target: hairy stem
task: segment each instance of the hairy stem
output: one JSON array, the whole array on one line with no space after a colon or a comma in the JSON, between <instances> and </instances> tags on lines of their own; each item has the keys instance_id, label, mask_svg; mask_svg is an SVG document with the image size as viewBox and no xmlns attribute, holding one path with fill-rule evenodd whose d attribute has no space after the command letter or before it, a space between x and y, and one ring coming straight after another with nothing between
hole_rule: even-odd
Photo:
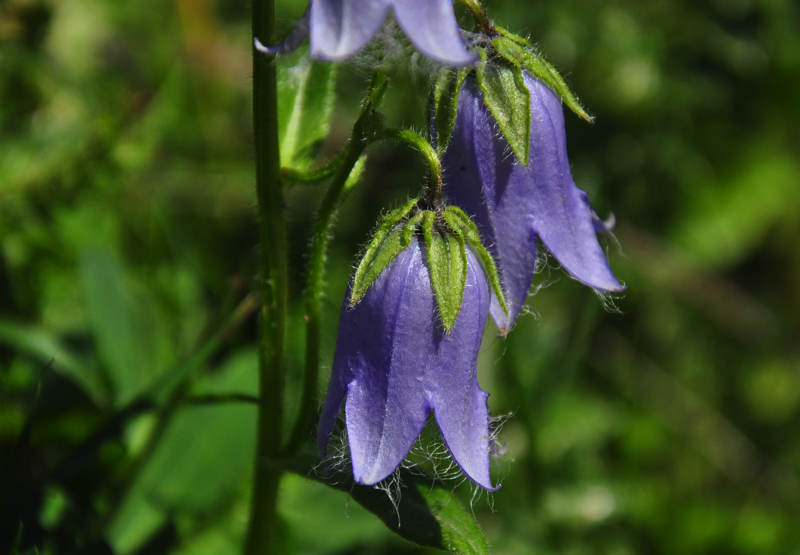
<instances>
[{"instance_id":1,"label":"hairy stem","mask_svg":"<svg viewBox=\"0 0 800 555\"><path fill-rule=\"evenodd\" d=\"M323 290L325 260L332 222L346 183L351 171L366 147L366 140L353 140L348 149L347 155L327 191L320 207L312 238L305 317L306 323L306 345L302 397L296 422L286 448L288 455L297 451L310 432L316 410L315 401L319 370L320 350L320 318Z\"/></svg>"},{"instance_id":2,"label":"hairy stem","mask_svg":"<svg viewBox=\"0 0 800 555\"><path fill-rule=\"evenodd\" d=\"M301 170L285 167L281 169L281 176L284 183L289 184L318 184L334 177L341 166L347 155L348 148L346 146L338 155L325 165L319 168L308 170Z\"/></svg>"},{"instance_id":3,"label":"hairy stem","mask_svg":"<svg viewBox=\"0 0 800 555\"><path fill-rule=\"evenodd\" d=\"M345 150L345 156L321 203L313 234L309 262L309 271L305 317L306 323L306 346L302 396L297 418L285 451L289 455L296 453L305 439L309 436L316 413L315 398L319 372L320 350L320 318L323 290L323 279L327 247L330 237L333 218L337 209L353 184L347 181L370 142L380 137L381 118L374 112L380 104L387 88L388 81L382 72L376 72L373 76L368 94L359 117L355 123L350 141Z\"/></svg>"},{"instance_id":4,"label":"hairy stem","mask_svg":"<svg viewBox=\"0 0 800 555\"><path fill-rule=\"evenodd\" d=\"M475 22L476 29L486 31L490 30L491 26L485 9L478 0L460 0L462 4L468 8L472 14Z\"/></svg>"},{"instance_id":5,"label":"hairy stem","mask_svg":"<svg viewBox=\"0 0 800 555\"><path fill-rule=\"evenodd\" d=\"M414 147L422 153L428 163L430 172L430 177L429 186L426 195L429 201L434 202L441 200L442 190L442 167L435 148L423 137L417 133L408 129L388 128L383 131L384 137L400 140L409 144Z\"/></svg>"},{"instance_id":6,"label":"hairy stem","mask_svg":"<svg viewBox=\"0 0 800 555\"><path fill-rule=\"evenodd\" d=\"M283 394L285 363L284 351L288 288L287 253L284 199L281 180L277 112L277 82L275 61L257 52L253 46L253 108L254 146L261 256L260 279L261 309L259 315L259 395L261 402L258 408L257 427L257 439L250 514L244 550L245 555L261 555L271 552L275 544L277 491L280 483L280 472L270 462L280 454L283 407ZM276 42L274 0L252 0L252 34L270 45Z\"/></svg>"}]
</instances>

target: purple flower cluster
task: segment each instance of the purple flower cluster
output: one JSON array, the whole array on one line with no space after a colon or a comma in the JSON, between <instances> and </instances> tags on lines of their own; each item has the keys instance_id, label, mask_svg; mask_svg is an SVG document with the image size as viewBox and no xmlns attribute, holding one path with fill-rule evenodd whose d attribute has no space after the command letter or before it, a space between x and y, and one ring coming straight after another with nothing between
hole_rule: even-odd
<instances>
[{"instance_id":1,"label":"purple flower cluster","mask_svg":"<svg viewBox=\"0 0 800 555\"><path fill-rule=\"evenodd\" d=\"M345 397L345 419L355 482L371 486L388 477L401 463L420 434L432 410L450 454L466 476L483 488L494 492L490 476L491 429L487 399L477 382L477 360L482 337L490 313L502 335L507 335L524 306L535 270L537 241L541 241L572 277L600 291L615 292L623 289L609 267L595 233L607 231L570 175L561 100L545 85L523 71L523 79L530 96L529 164L525 166L513 155L473 79L468 77L459 94L454 131L443 159L444 200L462 209L477 225L482 243L494 259L508 310L504 309L488 285L485 269L467 247L466 280L461 308L452 328L445 331L438 308L425 241L416 236L384 269L355 306L350 306L350 290L341 311L334 365L318 428L318 448L323 457ZM355 53L370 40L390 10L415 46L433 59L453 65L466 65L476 60L462 42L450 0L313 0L310 9L311 53L319 59L338 60Z\"/></svg>"}]
</instances>

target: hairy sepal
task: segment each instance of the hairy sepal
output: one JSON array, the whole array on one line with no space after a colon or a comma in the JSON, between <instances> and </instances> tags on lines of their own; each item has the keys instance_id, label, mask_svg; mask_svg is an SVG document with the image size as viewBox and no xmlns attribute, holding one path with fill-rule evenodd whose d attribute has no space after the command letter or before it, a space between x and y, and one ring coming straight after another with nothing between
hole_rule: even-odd
<instances>
[{"instance_id":1,"label":"hairy sepal","mask_svg":"<svg viewBox=\"0 0 800 555\"><path fill-rule=\"evenodd\" d=\"M436 144L437 152L441 155L446 149L455 124L459 91L468 73L464 68L457 70L445 68L440 71L434 84L433 93L433 115L436 132Z\"/></svg>"},{"instance_id":2,"label":"hairy sepal","mask_svg":"<svg viewBox=\"0 0 800 555\"><path fill-rule=\"evenodd\" d=\"M559 72L540 55L535 50L526 40L503 29L497 28L502 35L492 40L492 45L499 55L515 66L527 72L537 79L544 83L576 114L591 123L594 119L586 112L577 98L572 92Z\"/></svg>"},{"instance_id":3,"label":"hairy sepal","mask_svg":"<svg viewBox=\"0 0 800 555\"><path fill-rule=\"evenodd\" d=\"M386 267L409 243L409 238L402 223L417 204L418 199L411 199L406 204L383 217L380 224L357 267L354 277L350 301L351 306L355 305L363 296L370 286Z\"/></svg>"},{"instance_id":4,"label":"hairy sepal","mask_svg":"<svg viewBox=\"0 0 800 555\"><path fill-rule=\"evenodd\" d=\"M443 324L446 330L450 331L454 325L461 309L467 274L467 257L463 238L458 234L452 234L443 229L434 229L435 217L426 217L423 223L423 229L427 250L427 255L431 279Z\"/></svg>"},{"instance_id":5,"label":"hairy sepal","mask_svg":"<svg viewBox=\"0 0 800 555\"><path fill-rule=\"evenodd\" d=\"M483 93L485 102L497 122L499 127L517 158L523 165L527 166L529 162L530 116L530 95L528 90L525 86L520 65L516 64L505 65L492 62L486 62L486 52L481 50L481 56L484 61L476 70L478 84Z\"/></svg>"},{"instance_id":6,"label":"hairy sepal","mask_svg":"<svg viewBox=\"0 0 800 555\"><path fill-rule=\"evenodd\" d=\"M462 237L464 242L470 246L477 254L483 264L488 278L497 299L504 312L508 315L508 309L502 288L496 264L493 258L486 248L482 244L479 232L476 225L472 221L460 208L454 206L450 206L443 212L442 217L453 230Z\"/></svg>"}]
</instances>

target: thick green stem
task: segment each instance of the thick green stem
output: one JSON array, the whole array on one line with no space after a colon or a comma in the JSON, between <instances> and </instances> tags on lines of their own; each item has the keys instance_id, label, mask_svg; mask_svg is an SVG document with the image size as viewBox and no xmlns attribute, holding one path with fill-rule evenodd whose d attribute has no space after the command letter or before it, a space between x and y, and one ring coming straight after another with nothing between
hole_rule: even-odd
<instances>
[{"instance_id":1,"label":"thick green stem","mask_svg":"<svg viewBox=\"0 0 800 555\"><path fill-rule=\"evenodd\" d=\"M257 440L250 515L244 551L245 555L264 555L271 552L275 542L277 493L280 481L280 471L270 462L280 454L283 407L283 392L285 361L284 351L288 285L284 197L281 180L277 112L277 82L275 61L257 52L253 47L253 108L254 146L261 257L260 276L261 309L259 313L259 395L261 402L258 409L257 426ZM276 42L274 0L252 0L252 35L270 46Z\"/></svg>"}]
</instances>

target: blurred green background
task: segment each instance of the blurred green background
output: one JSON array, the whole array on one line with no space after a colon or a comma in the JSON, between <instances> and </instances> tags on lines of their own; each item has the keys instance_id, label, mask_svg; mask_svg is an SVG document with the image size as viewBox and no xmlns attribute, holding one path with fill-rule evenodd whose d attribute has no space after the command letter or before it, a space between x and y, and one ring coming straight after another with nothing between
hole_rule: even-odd
<instances>
[{"instance_id":1,"label":"blurred green background","mask_svg":"<svg viewBox=\"0 0 800 555\"><path fill-rule=\"evenodd\" d=\"M607 240L610 263L629 291L608 304L552 266L536 278L539 290L508 339L498 339L489 325L479 373L494 415L510 415L500 434L509 452L494 464L503 489L488 498L461 484L453 493L474 511L496 554L800 554L800 75L800 3L789 0L487 0L496 23L530 37L565 76L597 121L593 126L566 114L573 175L602 215L617 215L617 240ZM224 327L235 309L254 288L258 254L251 135L249 4L244 0L0 0L0 551L21 553L216 554L238 552L245 525L253 450L255 407L245 402L203 404L202 395L254 394L256 321L246 310L235 329ZM339 305L356 256L380 213L417 193L426 178L422 160L404 146L373 147L361 183L341 212L329 256L320 398L327 380ZM282 484L279 507L286 553L405 553L417 551L342 493L292 474ZM323 188L297 185L288 194L292 278L288 398L295 398L303 345L302 301L309 228ZM425 129L426 84L433 67L418 58L395 70L385 109L389 123ZM333 126L321 156L330 157L345 143L369 74L358 58L341 68ZM278 0L279 27L285 37L306 6L302 0ZM179 375L188 375L177 391L144 406L134 400Z\"/></svg>"}]
</instances>

